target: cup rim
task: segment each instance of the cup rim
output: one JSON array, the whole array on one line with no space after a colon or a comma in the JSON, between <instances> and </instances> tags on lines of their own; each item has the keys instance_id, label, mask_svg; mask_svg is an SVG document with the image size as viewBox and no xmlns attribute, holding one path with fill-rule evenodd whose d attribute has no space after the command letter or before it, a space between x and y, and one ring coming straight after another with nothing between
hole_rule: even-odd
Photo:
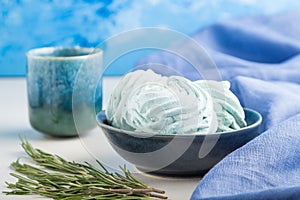
<instances>
[{"instance_id":1,"label":"cup rim","mask_svg":"<svg viewBox=\"0 0 300 200\"><path fill-rule=\"evenodd\" d=\"M53 59L57 60L66 59L81 59L89 57L98 55L103 53L103 52L100 48L86 47L75 46L73 47L55 46L53 47L46 47L36 48L29 50L26 54L27 58L44 59ZM75 50L79 52L82 52L82 55L61 56L49 55L52 53L58 50Z\"/></svg>"}]
</instances>

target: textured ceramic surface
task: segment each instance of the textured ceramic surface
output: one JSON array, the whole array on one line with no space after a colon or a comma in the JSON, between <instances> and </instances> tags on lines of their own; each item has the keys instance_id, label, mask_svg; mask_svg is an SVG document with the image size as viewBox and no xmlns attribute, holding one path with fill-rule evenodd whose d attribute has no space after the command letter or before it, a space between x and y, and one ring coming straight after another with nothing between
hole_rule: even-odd
<instances>
[{"instance_id":1,"label":"textured ceramic surface","mask_svg":"<svg viewBox=\"0 0 300 200\"><path fill-rule=\"evenodd\" d=\"M92 86L98 81L99 77L95 76L93 71L100 67L102 63L102 51L99 49L73 47L75 48L51 47L47 48L33 49L27 53L28 70L27 71L27 87L29 103L29 116L31 125L38 131L55 136L75 136L77 134L72 111L74 105L80 112L79 121L84 129L88 130L92 128L94 119L94 105L97 105L96 110L101 111L102 98L101 91L96 94L96 100L94 100L94 91ZM80 87L77 91L81 92L74 97L73 94L75 79ZM76 77L79 70L82 70L82 77Z\"/></svg>"},{"instance_id":2,"label":"textured ceramic surface","mask_svg":"<svg viewBox=\"0 0 300 200\"><path fill-rule=\"evenodd\" d=\"M223 158L236 149L242 146L260 134L260 126L262 119L261 115L256 111L248 109L243 109L245 110L247 126L239 130L211 135L199 135L195 134L189 135L169 135L142 133L120 130L109 125L106 119L105 112L101 111L97 116L97 120L98 124L102 129L114 149L125 159L136 166L141 171L165 175L185 175L203 175ZM207 148L212 147L212 149L208 151L207 155L199 156L200 149L201 145L204 149Z\"/></svg>"}]
</instances>

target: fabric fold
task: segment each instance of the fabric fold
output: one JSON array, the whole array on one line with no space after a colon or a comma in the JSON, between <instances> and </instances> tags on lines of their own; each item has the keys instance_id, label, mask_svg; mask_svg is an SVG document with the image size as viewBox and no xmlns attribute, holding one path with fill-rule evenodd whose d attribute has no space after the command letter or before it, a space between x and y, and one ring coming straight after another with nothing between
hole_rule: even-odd
<instances>
[{"instance_id":1,"label":"fabric fold","mask_svg":"<svg viewBox=\"0 0 300 200\"><path fill-rule=\"evenodd\" d=\"M299 114L273 127L231 154L226 157L205 175L194 192L191 198L192 200L201 199L258 199L285 199L291 195L300 198L300 139L299 135L300 131L300 114ZM273 195L277 193L283 198Z\"/></svg>"}]
</instances>

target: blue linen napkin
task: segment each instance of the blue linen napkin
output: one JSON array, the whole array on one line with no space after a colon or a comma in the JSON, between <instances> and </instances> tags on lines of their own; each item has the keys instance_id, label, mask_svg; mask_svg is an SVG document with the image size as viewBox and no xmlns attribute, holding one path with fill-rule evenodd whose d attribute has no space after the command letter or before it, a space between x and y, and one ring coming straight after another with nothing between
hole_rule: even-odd
<instances>
[{"instance_id":1,"label":"blue linen napkin","mask_svg":"<svg viewBox=\"0 0 300 200\"><path fill-rule=\"evenodd\" d=\"M300 21L300 12L296 11L268 16L252 17L228 21L213 25L196 33L193 37L199 44L203 46L216 64L223 80L229 80L231 84L231 89L240 100L243 106L257 110L263 115L263 133L255 139L226 157L206 174L195 190L191 198L192 200L205 199L300 199L300 93ZM154 54L141 60L138 64L148 63L148 62L164 64L173 67L184 75L192 80L201 78L192 66L182 59L167 52ZM184 48L189 49L189 43Z\"/></svg>"},{"instance_id":2,"label":"blue linen napkin","mask_svg":"<svg viewBox=\"0 0 300 200\"><path fill-rule=\"evenodd\" d=\"M256 138L226 157L206 174L194 192L191 198L192 200L201 199L300 199L300 147L300 113L282 123L274 126Z\"/></svg>"},{"instance_id":3,"label":"blue linen napkin","mask_svg":"<svg viewBox=\"0 0 300 200\"><path fill-rule=\"evenodd\" d=\"M262 130L265 130L271 127L300 112L300 84L296 84L292 82L280 81L267 81L248 77L242 76L238 76L231 81L231 89L238 97L242 106L253 109L258 111L262 114L263 118L262 126ZM300 65L299 70L300 72Z\"/></svg>"}]
</instances>

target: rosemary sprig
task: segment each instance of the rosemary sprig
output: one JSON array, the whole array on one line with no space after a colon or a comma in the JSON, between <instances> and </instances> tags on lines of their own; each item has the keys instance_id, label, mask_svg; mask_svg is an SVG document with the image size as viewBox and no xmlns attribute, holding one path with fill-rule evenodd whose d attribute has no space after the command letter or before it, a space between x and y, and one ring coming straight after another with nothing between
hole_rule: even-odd
<instances>
[{"instance_id":1,"label":"rosemary sprig","mask_svg":"<svg viewBox=\"0 0 300 200\"><path fill-rule=\"evenodd\" d=\"M30 143L26 140L22 140L22 146L25 151L35 163L35 165L24 164L20 163L19 159L11 164L13 168L17 173L10 173L10 175L18 179L16 183L6 183L10 191L4 191L8 195L13 195L36 194L54 199L67 200L85 200L118 199L130 200L135 199L145 200L148 199L167 199L167 197L163 195L166 192L161 190L150 187L143 183L131 174L131 172L124 167L120 167L123 173L110 173L98 160L97 162L101 168L98 169L87 162L83 164L67 161L57 155L53 155L32 147Z\"/></svg>"}]
</instances>

